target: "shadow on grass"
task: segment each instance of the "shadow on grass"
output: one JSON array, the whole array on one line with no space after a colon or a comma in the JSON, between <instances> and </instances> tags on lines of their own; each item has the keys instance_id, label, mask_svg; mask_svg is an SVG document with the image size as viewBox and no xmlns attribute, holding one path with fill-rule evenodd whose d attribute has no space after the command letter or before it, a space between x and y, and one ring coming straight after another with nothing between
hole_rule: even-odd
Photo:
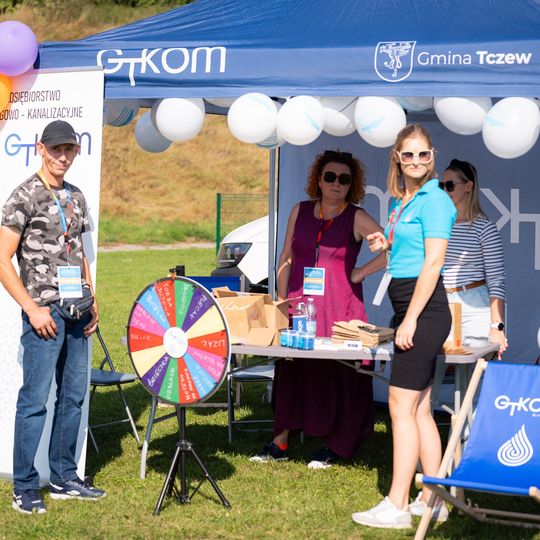
<instances>
[{"instance_id":1,"label":"shadow on grass","mask_svg":"<svg viewBox=\"0 0 540 540\"><path fill-rule=\"evenodd\" d=\"M135 449L137 444L132 432L130 423L116 424L92 429L99 450L97 454L90 440L88 440L88 456L95 471L99 470L108 463L124 453L122 442L125 437L130 438ZM105 389L98 388L90 404L89 417L89 425L94 425L109 422L126 418L126 412L116 387L109 387ZM130 385L126 385L122 387L141 440L143 440L146 427L145 414L150 407L151 397L137 381Z\"/></svg>"}]
</instances>

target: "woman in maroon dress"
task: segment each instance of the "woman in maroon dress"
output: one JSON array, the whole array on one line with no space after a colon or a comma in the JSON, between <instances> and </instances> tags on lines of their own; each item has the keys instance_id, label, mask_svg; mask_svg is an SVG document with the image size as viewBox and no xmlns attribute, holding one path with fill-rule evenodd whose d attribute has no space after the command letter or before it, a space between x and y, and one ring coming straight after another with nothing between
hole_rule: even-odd
<instances>
[{"instance_id":1,"label":"woman in maroon dress","mask_svg":"<svg viewBox=\"0 0 540 540\"><path fill-rule=\"evenodd\" d=\"M382 228L363 210L355 205L365 197L365 183L363 166L350 153L327 151L316 156L310 171L306 191L310 199L296 204L291 211L283 248L279 259L277 279L278 297L282 299L289 298L305 302L307 297L304 293L304 270L311 268L324 269L324 291L320 294L312 294L317 310L317 336L331 336L334 321L358 319L366 320L361 283L366 276L384 267L384 257L378 256L359 268L354 268L363 238ZM302 431L307 435L321 437L325 446L314 455L308 466L312 468L326 468L339 458L349 458L354 455L360 443L373 433L372 377L354 372L348 367L331 360L315 360L295 359L291 361L277 361L273 388L274 438L253 461L277 461L287 459L288 436L290 432Z\"/></svg>"}]
</instances>

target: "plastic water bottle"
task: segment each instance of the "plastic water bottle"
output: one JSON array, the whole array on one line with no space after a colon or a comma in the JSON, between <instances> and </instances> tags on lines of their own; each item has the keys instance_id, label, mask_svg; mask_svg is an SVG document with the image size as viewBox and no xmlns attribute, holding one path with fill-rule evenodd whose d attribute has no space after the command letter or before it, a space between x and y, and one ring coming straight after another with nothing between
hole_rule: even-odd
<instances>
[{"instance_id":1,"label":"plastic water bottle","mask_svg":"<svg viewBox=\"0 0 540 540\"><path fill-rule=\"evenodd\" d=\"M306 308L306 304L303 302L299 302L296 306L292 318L292 326L293 330L297 331L306 332L306 323L307 319Z\"/></svg>"},{"instance_id":2,"label":"plastic water bottle","mask_svg":"<svg viewBox=\"0 0 540 540\"><path fill-rule=\"evenodd\" d=\"M316 320L317 313L316 306L312 297L307 298L306 315L306 319L307 317L306 326L307 332L310 334L316 335L317 323L317 318Z\"/></svg>"}]
</instances>

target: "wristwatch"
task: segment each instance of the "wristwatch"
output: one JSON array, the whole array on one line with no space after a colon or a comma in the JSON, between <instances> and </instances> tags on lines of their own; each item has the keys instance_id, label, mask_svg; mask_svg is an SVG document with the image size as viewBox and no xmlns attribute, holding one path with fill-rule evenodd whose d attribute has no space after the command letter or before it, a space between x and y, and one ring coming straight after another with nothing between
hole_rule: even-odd
<instances>
[{"instance_id":1,"label":"wristwatch","mask_svg":"<svg viewBox=\"0 0 540 540\"><path fill-rule=\"evenodd\" d=\"M505 327L504 323L500 321L492 321L490 324L490 328L492 329L496 329L500 331L503 331Z\"/></svg>"}]
</instances>

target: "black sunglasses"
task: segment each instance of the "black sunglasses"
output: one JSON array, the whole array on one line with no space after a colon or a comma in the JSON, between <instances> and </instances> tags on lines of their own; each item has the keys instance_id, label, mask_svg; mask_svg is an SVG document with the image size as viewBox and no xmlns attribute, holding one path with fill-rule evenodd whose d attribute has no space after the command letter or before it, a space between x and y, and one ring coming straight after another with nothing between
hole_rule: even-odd
<instances>
[{"instance_id":1,"label":"black sunglasses","mask_svg":"<svg viewBox=\"0 0 540 540\"><path fill-rule=\"evenodd\" d=\"M340 185L349 185L351 182L351 175L347 173L342 173L338 175L332 171L328 171L324 173L323 178L324 182L329 183L334 183L337 178Z\"/></svg>"},{"instance_id":2,"label":"black sunglasses","mask_svg":"<svg viewBox=\"0 0 540 540\"><path fill-rule=\"evenodd\" d=\"M454 182L453 180L450 180L446 181L440 181L439 183L439 187L444 190L446 189L447 192L453 192L455 189L456 184L463 184L466 182Z\"/></svg>"}]
</instances>

